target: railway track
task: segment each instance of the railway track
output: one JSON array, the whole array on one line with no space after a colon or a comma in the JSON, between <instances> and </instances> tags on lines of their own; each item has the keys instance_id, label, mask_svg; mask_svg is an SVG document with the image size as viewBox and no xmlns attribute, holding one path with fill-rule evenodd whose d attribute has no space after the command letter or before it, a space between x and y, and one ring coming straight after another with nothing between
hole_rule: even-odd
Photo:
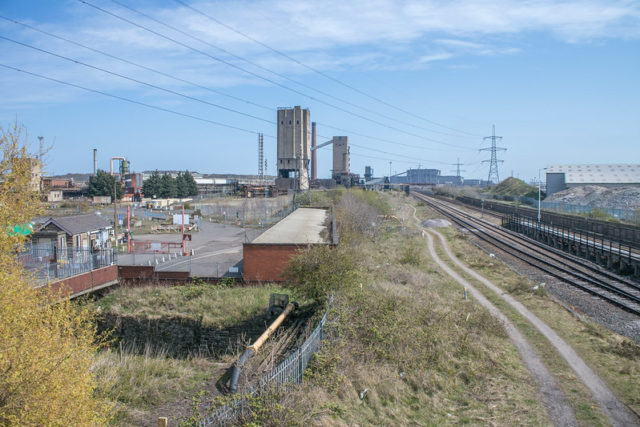
<instances>
[{"instance_id":1,"label":"railway track","mask_svg":"<svg viewBox=\"0 0 640 427\"><path fill-rule=\"evenodd\" d=\"M617 276L581 259L547 246L538 242L475 217L447 203L418 193L412 193L415 197L460 226L467 229L480 239L500 249L547 274L635 315L640 316L640 287L636 282Z\"/></svg>"}]
</instances>

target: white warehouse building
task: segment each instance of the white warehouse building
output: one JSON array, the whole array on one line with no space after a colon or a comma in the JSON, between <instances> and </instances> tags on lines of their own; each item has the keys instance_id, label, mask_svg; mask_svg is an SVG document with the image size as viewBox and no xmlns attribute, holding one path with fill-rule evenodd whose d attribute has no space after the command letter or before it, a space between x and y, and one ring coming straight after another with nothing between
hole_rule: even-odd
<instances>
[{"instance_id":1,"label":"white warehouse building","mask_svg":"<svg viewBox=\"0 0 640 427\"><path fill-rule=\"evenodd\" d=\"M640 164L587 164L583 165L549 165L546 169L546 186L548 195L573 187L587 185L594 185L607 187L620 186L640 186Z\"/></svg>"}]
</instances>

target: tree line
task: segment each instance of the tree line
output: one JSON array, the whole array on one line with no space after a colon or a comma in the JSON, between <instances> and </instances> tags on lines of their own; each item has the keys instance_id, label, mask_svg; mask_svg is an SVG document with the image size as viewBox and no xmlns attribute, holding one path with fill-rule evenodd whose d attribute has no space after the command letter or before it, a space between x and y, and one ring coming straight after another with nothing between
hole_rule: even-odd
<instances>
[{"instance_id":1,"label":"tree line","mask_svg":"<svg viewBox=\"0 0 640 427\"><path fill-rule=\"evenodd\" d=\"M142 191L145 197L152 198L181 198L198 195L197 185L192 175L189 171L181 172L174 178L168 173L161 175L158 171L154 171L150 177L143 184ZM113 197L115 189L117 199L121 199L123 195L123 187L116 182L116 177L102 170L98 170L96 175L91 177L88 186L88 196L109 196Z\"/></svg>"},{"instance_id":2,"label":"tree line","mask_svg":"<svg viewBox=\"0 0 640 427\"><path fill-rule=\"evenodd\" d=\"M189 171L181 172L174 178L169 174L165 173L161 176L158 171L154 171L150 177L143 182L143 192L145 197L152 198L180 198L198 195L198 189L195 180Z\"/></svg>"}]
</instances>

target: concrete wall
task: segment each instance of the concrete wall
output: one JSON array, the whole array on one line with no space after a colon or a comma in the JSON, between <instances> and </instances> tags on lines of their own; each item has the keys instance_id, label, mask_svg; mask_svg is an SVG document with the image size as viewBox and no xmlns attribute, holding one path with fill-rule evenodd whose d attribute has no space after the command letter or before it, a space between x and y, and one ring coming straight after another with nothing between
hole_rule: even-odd
<instances>
[{"instance_id":1,"label":"concrete wall","mask_svg":"<svg viewBox=\"0 0 640 427\"><path fill-rule=\"evenodd\" d=\"M243 277L245 281L250 282L262 281L267 282L284 280L282 276L290 259L297 254L300 249L304 249L305 245L275 244L259 244L245 243L243 246Z\"/></svg>"}]
</instances>

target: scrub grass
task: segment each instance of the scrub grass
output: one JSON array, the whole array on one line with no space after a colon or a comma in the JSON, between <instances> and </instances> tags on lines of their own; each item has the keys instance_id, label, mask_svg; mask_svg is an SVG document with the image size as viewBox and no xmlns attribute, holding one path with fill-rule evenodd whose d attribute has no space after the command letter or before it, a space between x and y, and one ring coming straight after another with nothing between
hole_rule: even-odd
<instances>
[{"instance_id":1,"label":"scrub grass","mask_svg":"<svg viewBox=\"0 0 640 427\"><path fill-rule=\"evenodd\" d=\"M547 291L531 280L520 275L496 258L489 258L487 254L471 243L460 233L447 231L448 240L454 252L461 260L510 294L546 323L578 353L585 361L609 386L619 399L636 412L640 414L640 347L631 340L607 329L600 325L585 318L578 318L556 302L548 295ZM585 414L587 420L591 411L589 405L576 399L579 404L575 415ZM523 323L522 327L529 339L539 341L543 346L546 341L541 335L536 339L537 331L527 332L527 325ZM552 349L548 349L546 360L553 364L561 357ZM572 392L576 387L570 389L570 395L581 394ZM518 320L519 316L509 316L513 320ZM571 369L566 366L560 370ZM485 295L490 296L488 290ZM533 289L538 285L538 290Z\"/></svg>"},{"instance_id":2,"label":"scrub grass","mask_svg":"<svg viewBox=\"0 0 640 427\"><path fill-rule=\"evenodd\" d=\"M212 362L202 358L173 359L166 356L166 352L161 351L153 351L148 346L142 355L123 349L106 349L97 355L93 368L96 375L105 379L109 387L103 391L107 398L111 399L114 403L115 412L113 421L114 425L138 425L142 422L148 423L153 421L150 414L152 410L177 399L187 397L209 378L212 371L211 366Z\"/></svg>"},{"instance_id":3,"label":"scrub grass","mask_svg":"<svg viewBox=\"0 0 640 427\"><path fill-rule=\"evenodd\" d=\"M197 320L202 319L202 324L208 326L229 327L265 312L267 308L270 294L274 292L281 293L289 293L280 286L268 285L248 287L243 287L219 284L200 283L196 281L185 285L168 287L158 286L128 287L121 287L101 298L98 302L103 312L117 315L138 317L142 318L183 317Z\"/></svg>"},{"instance_id":4,"label":"scrub grass","mask_svg":"<svg viewBox=\"0 0 640 427\"><path fill-rule=\"evenodd\" d=\"M319 425L421 425L456 424L538 425L550 423L544 408L538 400L535 383L499 323L479 306L463 300L461 287L439 272L431 260L421 255L408 254L407 247L416 252L427 250L415 229L398 227L397 217L408 219L410 212L404 206L409 198L400 192L383 193L350 191L350 201L338 209L342 250L335 253L352 260L360 283L336 289L327 327L327 340L323 350L315 355L305 374L305 384L287 394L288 398L278 402L291 414L303 412ZM350 214L348 207L357 206L356 212L362 212L362 206L356 199L364 202L378 213L374 231L356 218L343 218ZM262 425L276 425L277 421L266 416L257 416L247 421ZM314 271L297 268L306 275L300 281L311 280ZM396 218L383 219L383 211L392 212ZM314 396L311 405L307 396ZM310 422L301 419L298 425Z\"/></svg>"}]
</instances>

